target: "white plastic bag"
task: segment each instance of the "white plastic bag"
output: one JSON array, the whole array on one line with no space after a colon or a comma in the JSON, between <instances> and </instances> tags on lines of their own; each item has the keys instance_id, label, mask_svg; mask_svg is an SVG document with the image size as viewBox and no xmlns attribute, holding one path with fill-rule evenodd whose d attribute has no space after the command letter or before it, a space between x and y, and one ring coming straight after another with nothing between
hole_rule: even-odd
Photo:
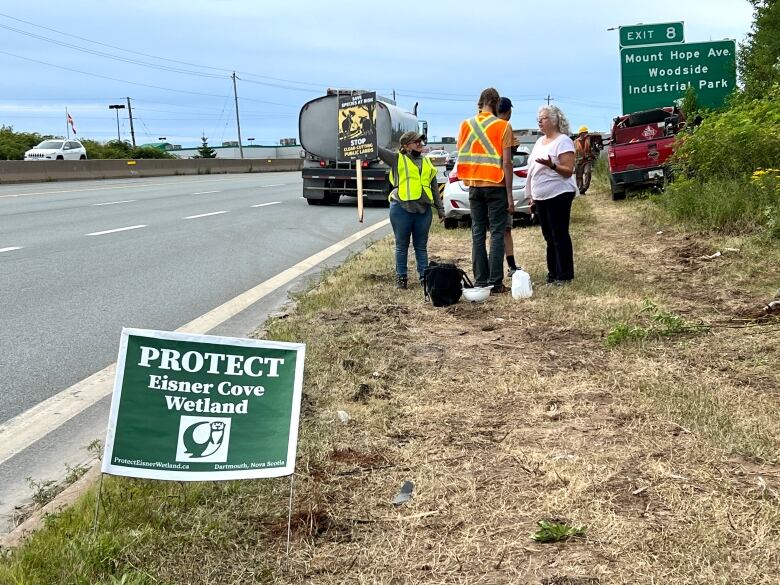
<instances>
[{"instance_id":1,"label":"white plastic bag","mask_svg":"<svg viewBox=\"0 0 780 585\"><path fill-rule=\"evenodd\" d=\"M522 269L518 269L512 276L511 292L514 299L530 298L533 293L530 275Z\"/></svg>"}]
</instances>

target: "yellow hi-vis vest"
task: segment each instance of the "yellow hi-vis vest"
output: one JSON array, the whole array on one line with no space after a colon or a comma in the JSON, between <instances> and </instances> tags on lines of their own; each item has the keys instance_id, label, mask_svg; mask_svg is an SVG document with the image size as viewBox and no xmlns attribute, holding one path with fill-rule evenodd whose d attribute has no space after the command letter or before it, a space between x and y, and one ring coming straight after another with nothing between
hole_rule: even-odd
<instances>
[{"instance_id":1,"label":"yellow hi-vis vest","mask_svg":"<svg viewBox=\"0 0 780 585\"><path fill-rule=\"evenodd\" d=\"M433 202L433 195L431 191L430 185L437 172L434 166L427 157L422 157L421 171L411 158L400 152L398 158L397 168L392 170L390 174L391 185L398 187L398 199L402 201L419 200L424 192L430 202Z\"/></svg>"}]
</instances>

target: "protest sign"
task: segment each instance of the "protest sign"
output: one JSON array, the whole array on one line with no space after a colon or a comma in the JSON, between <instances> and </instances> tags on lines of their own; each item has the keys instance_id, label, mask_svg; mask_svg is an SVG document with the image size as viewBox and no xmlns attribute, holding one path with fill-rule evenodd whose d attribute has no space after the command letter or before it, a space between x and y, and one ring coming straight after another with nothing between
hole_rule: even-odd
<instances>
[{"instance_id":1,"label":"protest sign","mask_svg":"<svg viewBox=\"0 0 780 585\"><path fill-rule=\"evenodd\" d=\"M153 479L188 481L258 478L291 475L294 470L302 387L305 345L300 344L123 328L102 469L104 473Z\"/></svg>"}]
</instances>

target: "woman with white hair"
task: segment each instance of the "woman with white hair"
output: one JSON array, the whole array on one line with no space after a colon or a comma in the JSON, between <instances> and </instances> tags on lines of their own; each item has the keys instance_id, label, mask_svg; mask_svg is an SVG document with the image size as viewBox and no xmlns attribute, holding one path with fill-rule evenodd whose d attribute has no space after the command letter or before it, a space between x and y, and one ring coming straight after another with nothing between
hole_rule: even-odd
<instances>
[{"instance_id":1,"label":"woman with white hair","mask_svg":"<svg viewBox=\"0 0 780 585\"><path fill-rule=\"evenodd\" d=\"M526 194L539 221L547 246L546 258L548 271L547 283L561 286L574 279L573 251L569 228L571 209L576 190L576 183L573 176L575 161L575 146L569 135L569 122L558 107L550 105L544 105L538 111L537 121L543 136L538 139L529 158L530 162L526 186Z\"/></svg>"}]
</instances>

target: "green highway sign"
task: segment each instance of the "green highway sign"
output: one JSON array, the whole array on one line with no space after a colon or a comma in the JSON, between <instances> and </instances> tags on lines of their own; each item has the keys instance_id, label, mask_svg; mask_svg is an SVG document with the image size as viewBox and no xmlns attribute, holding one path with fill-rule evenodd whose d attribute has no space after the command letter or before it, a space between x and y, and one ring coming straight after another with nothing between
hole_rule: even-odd
<instances>
[{"instance_id":1,"label":"green highway sign","mask_svg":"<svg viewBox=\"0 0 780 585\"><path fill-rule=\"evenodd\" d=\"M715 108L723 105L727 96L736 88L736 48L734 40L624 48L620 50L623 114L672 105L683 96L688 87L692 87L696 92L698 103L701 107Z\"/></svg>"},{"instance_id":2,"label":"green highway sign","mask_svg":"<svg viewBox=\"0 0 780 585\"><path fill-rule=\"evenodd\" d=\"M298 344L136 329L123 329L102 467L104 473L152 479L187 481L244 479L290 475L294 471L302 387L305 345Z\"/></svg>"},{"instance_id":3,"label":"green highway sign","mask_svg":"<svg viewBox=\"0 0 780 585\"><path fill-rule=\"evenodd\" d=\"M671 22L669 23L644 24L624 26L619 27L620 47L625 47L676 43L680 43L684 42L684 37L683 22Z\"/></svg>"}]
</instances>

